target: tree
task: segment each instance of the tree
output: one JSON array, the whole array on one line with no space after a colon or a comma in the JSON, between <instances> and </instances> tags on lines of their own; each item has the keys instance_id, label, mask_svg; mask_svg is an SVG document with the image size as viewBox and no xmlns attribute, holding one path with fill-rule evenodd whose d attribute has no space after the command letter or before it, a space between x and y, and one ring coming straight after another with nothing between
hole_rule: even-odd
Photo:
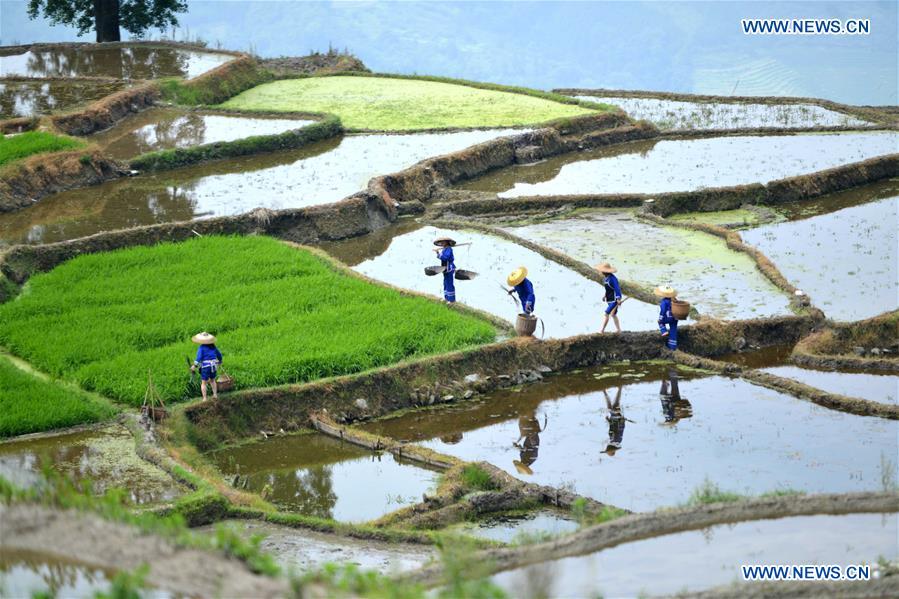
<instances>
[{"instance_id":1,"label":"tree","mask_svg":"<svg viewBox=\"0 0 899 599\"><path fill-rule=\"evenodd\" d=\"M175 14L187 11L187 0L28 0L28 13L31 20L41 15L49 19L52 24L63 24L77 27L80 36L95 28L97 42L120 41L120 28L123 27L135 37L141 38L148 28L162 29L179 24Z\"/></svg>"}]
</instances>

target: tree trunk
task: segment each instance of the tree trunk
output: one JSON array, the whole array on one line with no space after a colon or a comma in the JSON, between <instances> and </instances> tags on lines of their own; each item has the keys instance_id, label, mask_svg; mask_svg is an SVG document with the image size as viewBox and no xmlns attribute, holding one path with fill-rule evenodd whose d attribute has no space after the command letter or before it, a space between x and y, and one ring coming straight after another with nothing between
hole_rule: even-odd
<instances>
[{"instance_id":1,"label":"tree trunk","mask_svg":"<svg viewBox=\"0 0 899 599\"><path fill-rule=\"evenodd\" d=\"M96 35L96 42L107 42L120 41L119 12L119 0L93 0Z\"/></svg>"}]
</instances>

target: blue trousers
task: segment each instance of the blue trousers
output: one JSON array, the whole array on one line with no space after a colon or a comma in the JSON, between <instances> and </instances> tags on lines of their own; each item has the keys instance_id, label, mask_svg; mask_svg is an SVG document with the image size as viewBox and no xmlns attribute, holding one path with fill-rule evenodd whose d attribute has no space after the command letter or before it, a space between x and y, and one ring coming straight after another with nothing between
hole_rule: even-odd
<instances>
[{"instance_id":1,"label":"blue trousers","mask_svg":"<svg viewBox=\"0 0 899 599\"><path fill-rule=\"evenodd\" d=\"M668 332L667 342L666 344L669 349L673 350L677 349L677 320L672 318L673 319L667 319L659 322L660 333Z\"/></svg>"},{"instance_id":2,"label":"blue trousers","mask_svg":"<svg viewBox=\"0 0 899 599\"><path fill-rule=\"evenodd\" d=\"M444 272L443 277L444 297L447 302L455 302L456 298L454 280L454 272Z\"/></svg>"}]
</instances>

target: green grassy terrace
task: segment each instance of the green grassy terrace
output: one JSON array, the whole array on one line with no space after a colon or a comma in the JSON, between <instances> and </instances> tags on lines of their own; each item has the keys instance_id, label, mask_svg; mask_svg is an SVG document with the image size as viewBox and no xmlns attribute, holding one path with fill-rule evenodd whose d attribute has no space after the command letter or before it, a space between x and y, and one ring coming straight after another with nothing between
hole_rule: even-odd
<instances>
[{"instance_id":1,"label":"green grassy terrace","mask_svg":"<svg viewBox=\"0 0 899 599\"><path fill-rule=\"evenodd\" d=\"M101 421L112 417L116 411L111 405L101 399L57 383L20 369L4 356L0 355L0 438Z\"/></svg>"},{"instance_id":2,"label":"green grassy terrace","mask_svg":"<svg viewBox=\"0 0 899 599\"><path fill-rule=\"evenodd\" d=\"M339 116L344 126L351 129L394 130L413 130L447 128L498 127L536 124L558 118L575 116L594 112L589 108L555 101L542 96L551 96L531 90L534 95L476 88L447 82L385 77L331 76L275 81L252 88L224 102L223 108L269 111L296 111L333 113Z\"/></svg>"},{"instance_id":3,"label":"green grassy terrace","mask_svg":"<svg viewBox=\"0 0 899 599\"><path fill-rule=\"evenodd\" d=\"M194 358L196 350L189 337L202 329L217 334L226 372L235 377L237 389L308 381L387 365L410 357L436 354L493 340L497 331L488 322L448 309L436 302L369 283L340 271L326 259L266 237L207 237L176 244L166 244L77 257L49 272L32 277L18 298L0 306L0 344L42 370L119 401L140 405L146 390L148 369L165 401L186 398L189 380L186 357Z\"/></svg>"},{"instance_id":4,"label":"green grassy terrace","mask_svg":"<svg viewBox=\"0 0 899 599\"><path fill-rule=\"evenodd\" d=\"M0 167L35 154L75 149L83 147L87 145L84 141L69 137L42 131L29 131L23 133L7 136L0 134Z\"/></svg>"}]
</instances>

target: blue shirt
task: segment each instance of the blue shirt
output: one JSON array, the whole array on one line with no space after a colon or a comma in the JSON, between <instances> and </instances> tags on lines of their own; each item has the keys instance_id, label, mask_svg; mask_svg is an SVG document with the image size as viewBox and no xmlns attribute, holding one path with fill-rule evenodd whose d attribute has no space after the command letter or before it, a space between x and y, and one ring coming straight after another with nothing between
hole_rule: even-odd
<instances>
[{"instance_id":1,"label":"blue shirt","mask_svg":"<svg viewBox=\"0 0 899 599\"><path fill-rule=\"evenodd\" d=\"M610 302L622 299L622 292L617 277L613 274L610 273L605 275L605 279L604 283L605 289L605 301Z\"/></svg>"},{"instance_id":2,"label":"blue shirt","mask_svg":"<svg viewBox=\"0 0 899 599\"><path fill-rule=\"evenodd\" d=\"M216 365L222 363L222 355L218 348L213 345L200 345L197 352L195 363L199 364L204 367Z\"/></svg>"},{"instance_id":3,"label":"blue shirt","mask_svg":"<svg viewBox=\"0 0 899 599\"><path fill-rule=\"evenodd\" d=\"M445 273L451 273L455 271L454 258L453 251L451 247L444 247L437 257L441 260L441 265L446 267Z\"/></svg>"},{"instance_id":4,"label":"blue shirt","mask_svg":"<svg viewBox=\"0 0 899 599\"><path fill-rule=\"evenodd\" d=\"M535 296L533 286L529 279L526 278L513 288L518 295L523 306L529 301L533 302L535 300Z\"/></svg>"},{"instance_id":5,"label":"blue shirt","mask_svg":"<svg viewBox=\"0 0 899 599\"><path fill-rule=\"evenodd\" d=\"M671 298L665 298L661 299L660 306L660 321L672 319L674 318L671 310L672 302Z\"/></svg>"}]
</instances>

